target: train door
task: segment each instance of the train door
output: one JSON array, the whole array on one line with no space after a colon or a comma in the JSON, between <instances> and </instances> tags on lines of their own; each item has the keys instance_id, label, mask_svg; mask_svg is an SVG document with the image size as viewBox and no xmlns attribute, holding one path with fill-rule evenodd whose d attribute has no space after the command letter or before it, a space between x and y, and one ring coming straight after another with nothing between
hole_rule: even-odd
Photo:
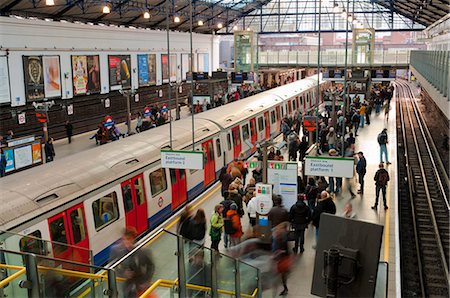
<instances>
[{"instance_id":1,"label":"train door","mask_svg":"<svg viewBox=\"0 0 450 298\"><path fill-rule=\"evenodd\" d=\"M292 113L292 104L291 100L288 100L288 115L291 115Z\"/></svg>"},{"instance_id":2,"label":"train door","mask_svg":"<svg viewBox=\"0 0 450 298\"><path fill-rule=\"evenodd\" d=\"M257 141L258 137L257 135L256 122L256 118L252 118L251 120L250 118L250 127L251 143L255 146L253 146L252 151L253 153L256 149L256 147L255 145Z\"/></svg>"},{"instance_id":3,"label":"train door","mask_svg":"<svg viewBox=\"0 0 450 298\"><path fill-rule=\"evenodd\" d=\"M144 186L143 173L137 176L125 181L121 183L122 193L125 211L126 225L128 227L134 227L137 231L140 234L146 230L148 226L147 211L147 204L145 190Z\"/></svg>"},{"instance_id":4,"label":"train door","mask_svg":"<svg viewBox=\"0 0 450 298\"><path fill-rule=\"evenodd\" d=\"M170 169L170 174L172 190L172 210L176 209L177 208L187 200L187 188L186 173L184 169Z\"/></svg>"},{"instance_id":5,"label":"train door","mask_svg":"<svg viewBox=\"0 0 450 298\"><path fill-rule=\"evenodd\" d=\"M277 106L276 107L276 119L277 121L276 126L279 131L281 131L281 118L280 105L279 105Z\"/></svg>"},{"instance_id":6,"label":"train door","mask_svg":"<svg viewBox=\"0 0 450 298\"><path fill-rule=\"evenodd\" d=\"M50 238L52 242L53 254L55 258L74 261L80 263L89 264L89 239L87 230L83 202L67 210L53 216L48 221L50 234Z\"/></svg>"},{"instance_id":7,"label":"train door","mask_svg":"<svg viewBox=\"0 0 450 298\"><path fill-rule=\"evenodd\" d=\"M242 147L240 135L240 130L239 126L235 126L237 127L232 128L233 149L233 158L238 158L242 150Z\"/></svg>"},{"instance_id":8,"label":"train door","mask_svg":"<svg viewBox=\"0 0 450 298\"><path fill-rule=\"evenodd\" d=\"M269 140L270 138L270 123L269 112L267 111L265 112L264 113L265 129L265 136L266 140Z\"/></svg>"},{"instance_id":9,"label":"train door","mask_svg":"<svg viewBox=\"0 0 450 298\"><path fill-rule=\"evenodd\" d=\"M215 160L214 155L213 140L208 140L202 144L202 147L205 155L204 158L205 162L204 167L204 183L205 187L212 183L215 179Z\"/></svg>"},{"instance_id":10,"label":"train door","mask_svg":"<svg viewBox=\"0 0 450 298\"><path fill-rule=\"evenodd\" d=\"M303 107L303 112L305 113L307 111L306 106L306 102L304 97L302 95L300 98L300 102Z\"/></svg>"}]
</instances>

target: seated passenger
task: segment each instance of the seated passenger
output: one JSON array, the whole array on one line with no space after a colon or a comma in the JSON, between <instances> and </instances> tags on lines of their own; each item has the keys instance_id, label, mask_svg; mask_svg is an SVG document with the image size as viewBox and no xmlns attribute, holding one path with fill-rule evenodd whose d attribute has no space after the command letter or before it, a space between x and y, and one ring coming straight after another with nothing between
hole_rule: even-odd
<instances>
[{"instance_id":1,"label":"seated passenger","mask_svg":"<svg viewBox=\"0 0 450 298\"><path fill-rule=\"evenodd\" d=\"M112 204L111 202L107 202L103 204L103 212L101 216L102 221L106 224L106 223L110 221L114 216L112 209Z\"/></svg>"}]
</instances>

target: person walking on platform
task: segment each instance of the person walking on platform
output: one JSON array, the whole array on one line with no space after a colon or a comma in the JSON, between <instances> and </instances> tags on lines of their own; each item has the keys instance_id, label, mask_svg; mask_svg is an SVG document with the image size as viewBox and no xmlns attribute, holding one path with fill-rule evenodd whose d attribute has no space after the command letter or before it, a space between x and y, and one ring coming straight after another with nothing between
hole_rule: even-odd
<instances>
[{"instance_id":1,"label":"person walking on platform","mask_svg":"<svg viewBox=\"0 0 450 298\"><path fill-rule=\"evenodd\" d=\"M73 134L73 126L68 119L65 123L65 127L66 133L68 140L69 145L71 143L71 139Z\"/></svg>"},{"instance_id":2,"label":"person walking on platform","mask_svg":"<svg viewBox=\"0 0 450 298\"><path fill-rule=\"evenodd\" d=\"M45 141L44 149L46 157L46 163L51 162L54 160L55 152L53 144L53 138L49 138L49 139L46 143Z\"/></svg>"},{"instance_id":3,"label":"person walking on platform","mask_svg":"<svg viewBox=\"0 0 450 298\"><path fill-rule=\"evenodd\" d=\"M293 251L297 255L299 246L300 246L300 253L304 253L304 238L305 230L311 220L311 212L309 208L304 201L305 195L299 194L296 202L291 208L289 214L289 218L295 232L295 243Z\"/></svg>"},{"instance_id":4,"label":"person walking on platform","mask_svg":"<svg viewBox=\"0 0 450 298\"><path fill-rule=\"evenodd\" d=\"M289 222L283 222L276 226L272 230L272 247L273 259L276 265L277 271L281 276L282 283L283 287L283 291L278 295L282 296L286 296L288 293L287 280L291 267L293 263L293 257L289 254L288 245L288 236L287 238ZM274 289L276 292L276 287Z\"/></svg>"},{"instance_id":5,"label":"person walking on platform","mask_svg":"<svg viewBox=\"0 0 450 298\"><path fill-rule=\"evenodd\" d=\"M364 192L364 177L366 173L366 169L367 165L366 160L362 151L358 152L358 159L359 157L356 167L356 171L358 175L358 180L360 184L360 188L358 191L359 194L363 194Z\"/></svg>"},{"instance_id":6,"label":"person walking on platform","mask_svg":"<svg viewBox=\"0 0 450 298\"><path fill-rule=\"evenodd\" d=\"M387 130L385 127L382 132L378 135L377 140L379 144L380 148L380 163L384 162L383 161L383 153L385 156L386 164L392 164L389 162L387 148L388 139Z\"/></svg>"},{"instance_id":7,"label":"person walking on platform","mask_svg":"<svg viewBox=\"0 0 450 298\"><path fill-rule=\"evenodd\" d=\"M376 173L374 179L376 187L376 197L374 206L370 207L375 210L376 210L378 205L379 198L379 194L380 190L381 190L383 198L384 208L386 211L388 208L386 200L386 190L389 179L390 181L389 173L384 169L384 165L385 164L381 163L379 165L379 169Z\"/></svg>"},{"instance_id":8,"label":"person walking on platform","mask_svg":"<svg viewBox=\"0 0 450 298\"><path fill-rule=\"evenodd\" d=\"M318 194L318 187L317 187L315 179L313 177L309 177L308 179L308 183L305 189L305 193L308 204L309 207L311 211L314 209L316 201ZM331 186L331 181L330 184Z\"/></svg>"},{"instance_id":9,"label":"person walking on platform","mask_svg":"<svg viewBox=\"0 0 450 298\"><path fill-rule=\"evenodd\" d=\"M273 203L273 207L270 210L268 214L268 219L271 224L272 229L281 223L287 221L289 221L289 214L287 210L282 206L282 199L281 195L274 195L272 199Z\"/></svg>"},{"instance_id":10,"label":"person walking on platform","mask_svg":"<svg viewBox=\"0 0 450 298\"><path fill-rule=\"evenodd\" d=\"M224 207L224 206L220 204L215 206L214 211L214 212L211 217L210 222L211 226L210 229L211 245L211 249L213 249L217 251L219 250L219 245L221 238L223 225L224 225L222 214Z\"/></svg>"},{"instance_id":11,"label":"person walking on platform","mask_svg":"<svg viewBox=\"0 0 450 298\"><path fill-rule=\"evenodd\" d=\"M0 149L0 177L4 177L6 175L6 171L7 161L6 156L3 149Z\"/></svg>"},{"instance_id":12,"label":"person walking on platform","mask_svg":"<svg viewBox=\"0 0 450 298\"><path fill-rule=\"evenodd\" d=\"M366 105L364 104L362 104L359 110L360 120L360 124L359 124L362 129L364 126L366 110Z\"/></svg>"},{"instance_id":13,"label":"person walking on platform","mask_svg":"<svg viewBox=\"0 0 450 298\"><path fill-rule=\"evenodd\" d=\"M359 110L355 110L351 118L351 122L354 130L354 135L355 137L359 135L357 134L360 123L360 119Z\"/></svg>"},{"instance_id":14,"label":"person walking on platform","mask_svg":"<svg viewBox=\"0 0 450 298\"><path fill-rule=\"evenodd\" d=\"M298 147L299 155L299 161L303 161L305 157L306 153L308 149L308 142L306 136L302 136L301 142L300 143Z\"/></svg>"}]
</instances>

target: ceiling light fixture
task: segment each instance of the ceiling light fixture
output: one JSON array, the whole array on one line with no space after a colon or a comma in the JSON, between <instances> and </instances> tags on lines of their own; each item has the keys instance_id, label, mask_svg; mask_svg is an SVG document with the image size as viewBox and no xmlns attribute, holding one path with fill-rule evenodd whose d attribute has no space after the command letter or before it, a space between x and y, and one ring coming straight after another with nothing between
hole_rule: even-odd
<instances>
[{"instance_id":1,"label":"ceiling light fixture","mask_svg":"<svg viewBox=\"0 0 450 298\"><path fill-rule=\"evenodd\" d=\"M350 21L350 24L353 20L353 18L350 14L347 19L349 23Z\"/></svg>"},{"instance_id":2,"label":"ceiling light fixture","mask_svg":"<svg viewBox=\"0 0 450 298\"><path fill-rule=\"evenodd\" d=\"M217 26L220 30L221 29L223 28L223 24L222 23L218 23Z\"/></svg>"},{"instance_id":3,"label":"ceiling light fixture","mask_svg":"<svg viewBox=\"0 0 450 298\"><path fill-rule=\"evenodd\" d=\"M143 15L144 18L146 19L150 19L150 13L147 11L145 11Z\"/></svg>"},{"instance_id":4,"label":"ceiling light fixture","mask_svg":"<svg viewBox=\"0 0 450 298\"><path fill-rule=\"evenodd\" d=\"M198 26L203 26L204 24L202 20L199 20L198 22Z\"/></svg>"},{"instance_id":5,"label":"ceiling light fixture","mask_svg":"<svg viewBox=\"0 0 450 298\"><path fill-rule=\"evenodd\" d=\"M179 16L175 16L174 18L174 22L176 23L180 23L180 21L181 21Z\"/></svg>"},{"instance_id":6,"label":"ceiling light fixture","mask_svg":"<svg viewBox=\"0 0 450 298\"><path fill-rule=\"evenodd\" d=\"M55 5L54 0L46 0L46 4L47 6L51 6Z\"/></svg>"},{"instance_id":7,"label":"ceiling light fixture","mask_svg":"<svg viewBox=\"0 0 450 298\"><path fill-rule=\"evenodd\" d=\"M107 5L106 4L103 8L102 12L105 14L109 14L111 11L109 6Z\"/></svg>"},{"instance_id":8,"label":"ceiling light fixture","mask_svg":"<svg viewBox=\"0 0 450 298\"><path fill-rule=\"evenodd\" d=\"M251 31L251 28L249 27L245 30L250 31Z\"/></svg>"},{"instance_id":9,"label":"ceiling light fixture","mask_svg":"<svg viewBox=\"0 0 450 298\"><path fill-rule=\"evenodd\" d=\"M237 31L238 29L238 28L235 24L233 27L233 31Z\"/></svg>"}]
</instances>

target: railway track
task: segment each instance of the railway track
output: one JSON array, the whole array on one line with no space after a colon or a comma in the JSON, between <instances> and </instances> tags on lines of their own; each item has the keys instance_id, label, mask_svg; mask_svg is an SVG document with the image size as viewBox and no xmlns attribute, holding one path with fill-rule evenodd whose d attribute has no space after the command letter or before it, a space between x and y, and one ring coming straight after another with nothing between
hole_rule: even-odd
<instances>
[{"instance_id":1,"label":"railway track","mask_svg":"<svg viewBox=\"0 0 450 298\"><path fill-rule=\"evenodd\" d=\"M412 92L407 83L402 81L396 81L397 105L398 169L400 236L402 297L449 297L449 238L449 212L450 208L448 192L449 180L430 133L423 121L423 116L417 106Z\"/></svg>"}]
</instances>

